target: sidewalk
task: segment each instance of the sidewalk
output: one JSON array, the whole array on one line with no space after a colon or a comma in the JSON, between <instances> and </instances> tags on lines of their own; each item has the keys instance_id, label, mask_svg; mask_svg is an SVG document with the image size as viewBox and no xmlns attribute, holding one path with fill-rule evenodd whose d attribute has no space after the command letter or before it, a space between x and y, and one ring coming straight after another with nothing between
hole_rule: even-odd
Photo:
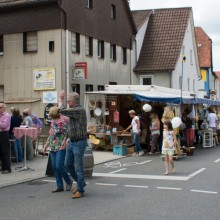
<instances>
[{"instance_id":1,"label":"sidewalk","mask_svg":"<svg viewBox=\"0 0 220 220\"><path fill-rule=\"evenodd\" d=\"M19 168L17 167L23 167L23 163L12 163L12 173L10 174L1 174L0 172L0 188L7 186L25 182L45 177L46 168L48 159L48 157L46 156L37 155L37 157L35 157L33 161L27 161L27 167L32 168L27 170L19 172ZM124 157L122 156L117 156L113 155L113 152L105 151L93 151L94 161L95 165L109 161L118 159Z\"/></svg>"}]
</instances>

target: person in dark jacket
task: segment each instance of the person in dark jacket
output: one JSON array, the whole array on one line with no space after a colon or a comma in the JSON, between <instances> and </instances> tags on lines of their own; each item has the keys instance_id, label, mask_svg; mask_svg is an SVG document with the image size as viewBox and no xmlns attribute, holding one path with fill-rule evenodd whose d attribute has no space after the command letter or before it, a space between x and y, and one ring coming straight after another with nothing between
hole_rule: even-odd
<instances>
[{"instance_id":1,"label":"person in dark jacket","mask_svg":"<svg viewBox=\"0 0 220 220\"><path fill-rule=\"evenodd\" d=\"M23 155L22 150L21 141L21 137L20 139L16 139L13 133L13 129L16 127L20 127L20 126L22 123L22 116L21 116L19 108L14 108L13 113L12 111L11 122L9 133L11 139L15 139L14 145L14 149L17 163L18 162L21 162L22 160Z\"/></svg>"}]
</instances>

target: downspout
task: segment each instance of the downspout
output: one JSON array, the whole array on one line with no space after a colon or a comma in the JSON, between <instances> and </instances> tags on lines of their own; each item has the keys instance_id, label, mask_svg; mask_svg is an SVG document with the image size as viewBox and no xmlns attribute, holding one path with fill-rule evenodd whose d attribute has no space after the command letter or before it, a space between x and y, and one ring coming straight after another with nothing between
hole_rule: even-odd
<instances>
[{"instance_id":1,"label":"downspout","mask_svg":"<svg viewBox=\"0 0 220 220\"><path fill-rule=\"evenodd\" d=\"M70 76L69 69L69 32L67 26L67 13L66 9L62 7L62 0L60 0L58 4L59 4L59 6L63 12L65 16L65 21L64 28L66 31L66 38L65 42L66 54L65 64L66 68L65 66L66 83L66 92L69 93L70 89L69 83L70 85L70 79L69 74ZM61 41L62 43L62 40Z\"/></svg>"}]
</instances>

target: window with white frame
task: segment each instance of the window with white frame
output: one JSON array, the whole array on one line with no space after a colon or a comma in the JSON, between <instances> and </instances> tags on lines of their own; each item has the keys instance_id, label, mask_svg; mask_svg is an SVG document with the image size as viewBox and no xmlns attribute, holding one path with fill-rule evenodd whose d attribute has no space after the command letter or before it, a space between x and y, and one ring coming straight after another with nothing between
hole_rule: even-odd
<instances>
[{"instance_id":1,"label":"window with white frame","mask_svg":"<svg viewBox=\"0 0 220 220\"><path fill-rule=\"evenodd\" d=\"M85 52L86 56L93 56L93 38L91 37L87 37L86 35L86 48Z\"/></svg>"},{"instance_id":2,"label":"window with white frame","mask_svg":"<svg viewBox=\"0 0 220 220\"><path fill-rule=\"evenodd\" d=\"M37 32L35 31L33 32L24 32L23 35L23 52L37 52L38 50L38 39Z\"/></svg>"},{"instance_id":3,"label":"window with white frame","mask_svg":"<svg viewBox=\"0 0 220 220\"><path fill-rule=\"evenodd\" d=\"M140 85L153 85L153 76L151 75L142 75L144 76L140 76Z\"/></svg>"},{"instance_id":4,"label":"window with white frame","mask_svg":"<svg viewBox=\"0 0 220 220\"><path fill-rule=\"evenodd\" d=\"M80 34L78 33L72 32L71 35L71 51L74 53L80 53Z\"/></svg>"},{"instance_id":5,"label":"window with white frame","mask_svg":"<svg viewBox=\"0 0 220 220\"><path fill-rule=\"evenodd\" d=\"M91 9L92 9L93 5L93 0L87 0L87 7Z\"/></svg>"},{"instance_id":6,"label":"window with white frame","mask_svg":"<svg viewBox=\"0 0 220 220\"><path fill-rule=\"evenodd\" d=\"M111 19L116 19L116 5L112 4L111 7Z\"/></svg>"},{"instance_id":7,"label":"window with white frame","mask_svg":"<svg viewBox=\"0 0 220 220\"><path fill-rule=\"evenodd\" d=\"M86 88L86 92L90 92L93 91L93 85L90 84L86 84L85 88L86 86L85 90Z\"/></svg>"},{"instance_id":8,"label":"window with white frame","mask_svg":"<svg viewBox=\"0 0 220 220\"><path fill-rule=\"evenodd\" d=\"M116 61L116 45L115 44L111 44L110 47L110 58L112 61Z\"/></svg>"},{"instance_id":9,"label":"window with white frame","mask_svg":"<svg viewBox=\"0 0 220 220\"><path fill-rule=\"evenodd\" d=\"M122 53L121 51L122 58L121 56L122 62L122 64L127 64L127 49L122 47Z\"/></svg>"},{"instance_id":10,"label":"window with white frame","mask_svg":"<svg viewBox=\"0 0 220 220\"><path fill-rule=\"evenodd\" d=\"M4 46L3 39L3 35L0 35L0 55L3 55L4 51Z\"/></svg>"},{"instance_id":11,"label":"window with white frame","mask_svg":"<svg viewBox=\"0 0 220 220\"><path fill-rule=\"evenodd\" d=\"M98 53L98 58L100 58L104 59L104 41L98 40L98 49L97 47L98 51L97 50Z\"/></svg>"}]
</instances>

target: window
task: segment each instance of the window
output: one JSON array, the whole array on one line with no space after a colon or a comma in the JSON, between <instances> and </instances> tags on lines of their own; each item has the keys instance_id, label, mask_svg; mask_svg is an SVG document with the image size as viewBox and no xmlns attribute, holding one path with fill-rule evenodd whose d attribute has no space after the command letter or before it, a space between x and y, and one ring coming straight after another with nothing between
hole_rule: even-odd
<instances>
[{"instance_id":1,"label":"window","mask_svg":"<svg viewBox=\"0 0 220 220\"><path fill-rule=\"evenodd\" d=\"M144 75L146 76L140 76L140 85L152 85L153 83L153 76L148 76Z\"/></svg>"},{"instance_id":2,"label":"window","mask_svg":"<svg viewBox=\"0 0 220 220\"><path fill-rule=\"evenodd\" d=\"M87 56L93 56L93 38L91 37L86 37L86 52L85 52Z\"/></svg>"},{"instance_id":3,"label":"window","mask_svg":"<svg viewBox=\"0 0 220 220\"><path fill-rule=\"evenodd\" d=\"M109 85L117 85L117 82L111 82L110 80Z\"/></svg>"},{"instance_id":4,"label":"window","mask_svg":"<svg viewBox=\"0 0 220 220\"><path fill-rule=\"evenodd\" d=\"M80 94L80 84L72 84L71 86L72 88L72 92L76 92L76 93Z\"/></svg>"},{"instance_id":5,"label":"window","mask_svg":"<svg viewBox=\"0 0 220 220\"><path fill-rule=\"evenodd\" d=\"M111 7L111 19L116 19L116 6L112 4Z\"/></svg>"},{"instance_id":6,"label":"window","mask_svg":"<svg viewBox=\"0 0 220 220\"><path fill-rule=\"evenodd\" d=\"M104 59L104 41L100 41L99 39L98 44L98 57Z\"/></svg>"},{"instance_id":7,"label":"window","mask_svg":"<svg viewBox=\"0 0 220 220\"><path fill-rule=\"evenodd\" d=\"M54 52L54 48L55 50L54 45L54 41L49 41L49 50L50 52Z\"/></svg>"},{"instance_id":8,"label":"window","mask_svg":"<svg viewBox=\"0 0 220 220\"><path fill-rule=\"evenodd\" d=\"M4 47L3 41L3 37L4 36L0 35L0 55L3 55L4 49L4 48L3 45Z\"/></svg>"},{"instance_id":9,"label":"window","mask_svg":"<svg viewBox=\"0 0 220 220\"><path fill-rule=\"evenodd\" d=\"M23 34L23 52L37 52L38 48L38 45L37 32L26 32L24 33Z\"/></svg>"},{"instance_id":10,"label":"window","mask_svg":"<svg viewBox=\"0 0 220 220\"><path fill-rule=\"evenodd\" d=\"M87 7L91 9L92 9L93 5L93 0L87 0Z\"/></svg>"},{"instance_id":11,"label":"window","mask_svg":"<svg viewBox=\"0 0 220 220\"><path fill-rule=\"evenodd\" d=\"M93 85L91 85L87 84L86 87L86 91L88 92L93 91Z\"/></svg>"},{"instance_id":12,"label":"window","mask_svg":"<svg viewBox=\"0 0 220 220\"><path fill-rule=\"evenodd\" d=\"M122 64L127 64L127 49L126 48L122 48Z\"/></svg>"},{"instance_id":13,"label":"window","mask_svg":"<svg viewBox=\"0 0 220 220\"><path fill-rule=\"evenodd\" d=\"M78 33L71 33L71 51L74 53L80 53L80 34Z\"/></svg>"},{"instance_id":14,"label":"window","mask_svg":"<svg viewBox=\"0 0 220 220\"><path fill-rule=\"evenodd\" d=\"M105 89L106 88L102 85L98 85L98 88L97 86L98 91L104 91Z\"/></svg>"},{"instance_id":15,"label":"window","mask_svg":"<svg viewBox=\"0 0 220 220\"><path fill-rule=\"evenodd\" d=\"M112 61L116 61L116 45L115 44L111 44L110 47L110 58Z\"/></svg>"}]
</instances>

